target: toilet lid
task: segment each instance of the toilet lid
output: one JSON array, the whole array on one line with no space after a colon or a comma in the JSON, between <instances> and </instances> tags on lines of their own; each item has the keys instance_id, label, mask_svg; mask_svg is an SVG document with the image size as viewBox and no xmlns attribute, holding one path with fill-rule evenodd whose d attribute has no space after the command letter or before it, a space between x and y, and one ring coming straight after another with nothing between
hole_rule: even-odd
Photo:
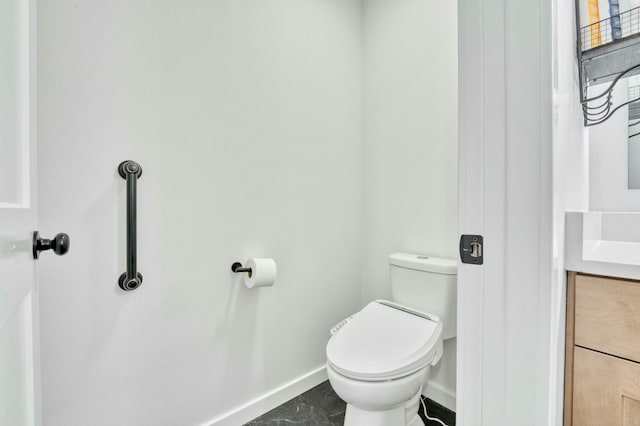
<instances>
[{"instance_id":1,"label":"toilet lid","mask_svg":"<svg viewBox=\"0 0 640 426\"><path fill-rule=\"evenodd\" d=\"M338 372L348 377L364 380L386 380L403 376L411 373L424 366L435 357L436 344L442 337L442 323L408 311L407 309L397 308L376 301L368 304L332 336L327 346L327 358L330 365Z\"/></svg>"}]
</instances>

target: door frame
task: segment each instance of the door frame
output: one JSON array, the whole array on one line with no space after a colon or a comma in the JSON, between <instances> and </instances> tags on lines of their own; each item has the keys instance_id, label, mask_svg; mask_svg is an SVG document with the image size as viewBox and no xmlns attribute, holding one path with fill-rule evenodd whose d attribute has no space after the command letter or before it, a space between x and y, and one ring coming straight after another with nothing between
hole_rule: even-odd
<instances>
[{"instance_id":1,"label":"door frame","mask_svg":"<svg viewBox=\"0 0 640 426\"><path fill-rule=\"evenodd\" d=\"M459 228L461 234L482 234L484 238L484 266L459 264L458 280L457 421L458 426L487 425L555 425L557 380L551 361L554 351L552 323L552 156L552 5L550 0L522 2L506 0L458 0L459 84Z\"/></svg>"}]
</instances>

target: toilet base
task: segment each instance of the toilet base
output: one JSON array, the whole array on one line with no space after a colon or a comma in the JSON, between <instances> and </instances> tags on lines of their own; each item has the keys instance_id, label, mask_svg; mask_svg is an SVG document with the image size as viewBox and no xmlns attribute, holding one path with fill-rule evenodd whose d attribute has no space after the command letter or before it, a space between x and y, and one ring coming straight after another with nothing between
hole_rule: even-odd
<instances>
[{"instance_id":1,"label":"toilet base","mask_svg":"<svg viewBox=\"0 0 640 426\"><path fill-rule=\"evenodd\" d=\"M344 426L363 426L361 425L376 426L403 425L406 423L405 407L402 406L387 410L381 411L373 411L363 410L349 404L346 407Z\"/></svg>"},{"instance_id":2,"label":"toilet base","mask_svg":"<svg viewBox=\"0 0 640 426\"><path fill-rule=\"evenodd\" d=\"M430 372L431 366L427 365L409 375L396 379L376 382L351 379L338 373L328 363L327 372L330 383L337 395L347 403L344 426L425 426L418 414L422 387L426 382Z\"/></svg>"},{"instance_id":3,"label":"toilet base","mask_svg":"<svg viewBox=\"0 0 640 426\"><path fill-rule=\"evenodd\" d=\"M419 392L404 405L398 406L387 410L373 411L360 409L350 404L347 404L345 416L344 426L387 426L391 425L398 426L426 426L418 414L420 402L421 392Z\"/></svg>"},{"instance_id":4,"label":"toilet base","mask_svg":"<svg viewBox=\"0 0 640 426\"><path fill-rule=\"evenodd\" d=\"M421 395L422 387L421 390L413 397L409 400L405 406L405 410L407 422L407 426L426 426L418 413L421 403Z\"/></svg>"}]
</instances>

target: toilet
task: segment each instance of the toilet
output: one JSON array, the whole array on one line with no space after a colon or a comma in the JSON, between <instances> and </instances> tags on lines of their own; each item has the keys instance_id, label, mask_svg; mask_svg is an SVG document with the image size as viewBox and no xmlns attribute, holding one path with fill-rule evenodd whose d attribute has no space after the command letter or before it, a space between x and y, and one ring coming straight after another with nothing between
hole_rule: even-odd
<instances>
[{"instance_id":1,"label":"toilet","mask_svg":"<svg viewBox=\"0 0 640 426\"><path fill-rule=\"evenodd\" d=\"M457 264L455 260L405 253L394 253L389 258L392 295L392 300L376 300L369 303L360 311L337 324L331 331L331 336L326 349L328 378L334 390L347 404L344 426L425 426L418 414L421 393L428 380L431 367L438 363L443 354L443 341L456 336L456 284Z\"/></svg>"}]
</instances>

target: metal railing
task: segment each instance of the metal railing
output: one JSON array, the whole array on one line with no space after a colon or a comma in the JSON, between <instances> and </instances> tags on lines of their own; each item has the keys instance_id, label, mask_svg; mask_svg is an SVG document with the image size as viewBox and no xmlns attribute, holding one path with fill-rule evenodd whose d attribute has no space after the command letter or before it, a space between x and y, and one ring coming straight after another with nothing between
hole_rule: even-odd
<instances>
[{"instance_id":1,"label":"metal railing","mask_svg":"<svg viewBox=\"0 0 640 426\"><path fill-rule=\"evenodd\" d=\"M640 85L633 85L635 86L630 86L628 89L628 100L629 100L633 102L637 102L640 98Z\"/></svg>"},{"instance_id":2,"label":"metal railing","mask_svg":"<svg viewBox=\"0 0 640 426\"><path fill-rule=\"evenodd\" d=\"M628 87L628 94L629 108L636 106L640 103L640 85L636 85ZM640 132L638 132L638 128L636 126L640 123L640 119L632 119L631 110L630 110L628 126L629 128L628 135L628 139L630 140L635 137L640 136Z\"/></svg>"},{"instance_id":3,"label":"metal railing","mask_svg":"<svg viewBox=\"0 0 640 426\"><path fill-rule=\"evenodd\" d=\"M580 30L581 48L583 52L636 34L640 34L640 6L617 15L601 20L597 22L581 28Z\"/></svg>"},{"instance_id":4,"label":"metal railing","mask_svg":"<svg viewBox=\"0 0 640 426\"><path fill-rule=\"evenodd\" d=\"M583 114L585 121L585 126L590 126L599 124L605 121L621 108L625 106L640 100L640 91L638 97L630 97L625 101L614 106L612 97L614 88L619 80L633 74L636 70L640 69L640 64L633 66L622 72L614 79L608 87L598 95L585 99L581 99Z\"/></svg>"}]
</instances>

